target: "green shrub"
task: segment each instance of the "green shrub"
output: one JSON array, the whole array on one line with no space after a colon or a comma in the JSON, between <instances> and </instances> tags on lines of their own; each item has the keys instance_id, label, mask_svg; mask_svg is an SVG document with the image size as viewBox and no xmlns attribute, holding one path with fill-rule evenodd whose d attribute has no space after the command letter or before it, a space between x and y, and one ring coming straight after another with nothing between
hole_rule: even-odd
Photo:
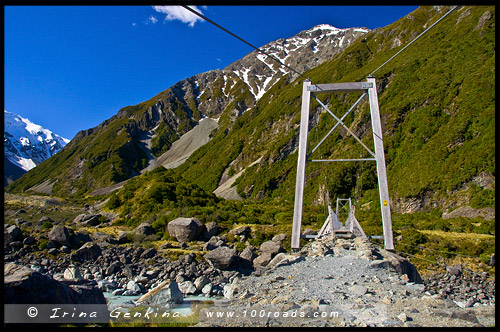
<instances>
[{"instance_id":1,"label":"green shrub","mask_svg":"<svg viewBox=\"0 0 500 332\"><path fill-rule=\"evenodd\" d=\"M45 221L42 225L42 229L49 229L53 227L53 224L49 221Z\"/></svg>"}]
</instances>

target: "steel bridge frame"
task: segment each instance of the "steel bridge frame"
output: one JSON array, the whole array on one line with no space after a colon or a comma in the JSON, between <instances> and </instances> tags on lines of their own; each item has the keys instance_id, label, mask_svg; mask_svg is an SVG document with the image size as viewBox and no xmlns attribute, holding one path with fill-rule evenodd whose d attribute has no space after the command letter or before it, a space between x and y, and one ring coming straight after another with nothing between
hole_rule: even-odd
<instances>
[{"instance_id":1,"label":"steel bridge frame","mask_svg":"<svg viewBox=\"0 0 500 332\"><path fill-rule=\"evenodd\" d=\"M377 174L383 227L384 246L386 250L394 250L392 226L386 170L383 144L383 140L376 82L374 77L368 76L366 82L338 83L330 84L315 84L314 86L310 80L303 81L298 157L293 221L291 245L292 250L296 250L300 249L301 228L303 207L303 201L305 182L306 161L317 162L372 161L376 161ZM315 151L334 130L340 123L369 153L374 158L318 160L307 160L310 155ZM366 95L368 94L375 151L373 153L342 121ZM307 150L310 105L311 97L317 100L320 104L337 122L335 125L328 133L308 155ZM315 95L321 93L334 93L337 92L363 92L363 94L356 102L340 119L331 112Z\"/></svg>"}]
</instances>

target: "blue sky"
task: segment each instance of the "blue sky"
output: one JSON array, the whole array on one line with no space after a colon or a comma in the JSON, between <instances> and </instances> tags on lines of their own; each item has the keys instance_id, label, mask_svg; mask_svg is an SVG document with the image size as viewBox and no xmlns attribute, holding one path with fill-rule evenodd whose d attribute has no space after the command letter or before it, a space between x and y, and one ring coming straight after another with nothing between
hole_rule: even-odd
<instances>
[{"instance_id":1,"label":"blue sky","mask_svg":"<svg viewBox=\"0 0 500 332\"><path fill-rule=\"evenodd\" d=\"M22 116L68 139L72 139L78 131L94 127L117 113L120 108L145 101L179 81L199 73L225 67L252 51L249 46L210 24L186 15L187 11L182 8L156 8L149 6L5 6L4 10L4 84L4 109ZM197 8L206 16L255 45L260 46L277 39L291 37L299 32L324 23L340 28L365 27L372 29L388 25L416 9L416 6L209 6Z\"/></svg>"}]
</instances>

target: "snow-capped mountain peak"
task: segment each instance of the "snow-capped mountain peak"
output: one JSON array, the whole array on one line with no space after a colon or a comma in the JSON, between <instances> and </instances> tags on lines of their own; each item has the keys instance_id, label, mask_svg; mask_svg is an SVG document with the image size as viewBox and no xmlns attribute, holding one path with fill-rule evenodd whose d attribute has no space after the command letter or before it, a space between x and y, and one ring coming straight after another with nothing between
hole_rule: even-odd
<instances>
[{"instance_id":1,"label":"snow-capped mountain peak","mask_svg":"<svg viewBox=\"0 0 500 332\"><path fill-rule=\"evenodd\" d=\"M32 122L28 119L4 110L4 155L6 159L16 166L26 171L35 167L45 160L52 156L64 147L70 141L58 135L49 130L42 127Z\"/></svg>"},{"instance_id":2,"label":"snow-capped mountain peak","mask_svg":"<svg viewBox=\"0 0 500 332\"><path fill-rule=\"evenodd\" d=\"M261 47L266 54L257 51L253 51L243 58L233 63L224 69L225 75L231 76L235 75L247 85L257 101L284 75L291 74L293 79L297 77L296 73L290 73L287 68L279 64L276 59L300 72L304 72L330 59L349 45L354 40L370 31L366 28L352 28L340 29L328 24L319 24L308 30L301 31L293 37L280 39L269 43ZM273 59L265 54L272 55Z\"/></svg>"}]
</instances>

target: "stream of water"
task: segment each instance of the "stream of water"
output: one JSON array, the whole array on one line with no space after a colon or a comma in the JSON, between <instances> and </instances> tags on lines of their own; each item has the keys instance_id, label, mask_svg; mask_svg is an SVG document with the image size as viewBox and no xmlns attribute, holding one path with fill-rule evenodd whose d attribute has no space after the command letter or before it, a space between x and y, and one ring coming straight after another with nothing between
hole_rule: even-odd
<instances>
[{"instance_id":1,"label":"stream of water","mask_svg":"<svg viewBox=\"0 0 500 332\"><path fill-rule=\"evenodd\" d=\"M108 309L111 310L120 307L129 307L132 303L132 301L137 301L143 294L138 295L134 296L123 296L113 295L109 292L103 292L104 295L107 301ZM174 305L166 311L174 311L178 312L183 316L189 316L192 312L191 306L193 302L202 302L215 299L211 297L199 296L185 296L182 304L178 304Z\"/></svg>"}]
</instances>

